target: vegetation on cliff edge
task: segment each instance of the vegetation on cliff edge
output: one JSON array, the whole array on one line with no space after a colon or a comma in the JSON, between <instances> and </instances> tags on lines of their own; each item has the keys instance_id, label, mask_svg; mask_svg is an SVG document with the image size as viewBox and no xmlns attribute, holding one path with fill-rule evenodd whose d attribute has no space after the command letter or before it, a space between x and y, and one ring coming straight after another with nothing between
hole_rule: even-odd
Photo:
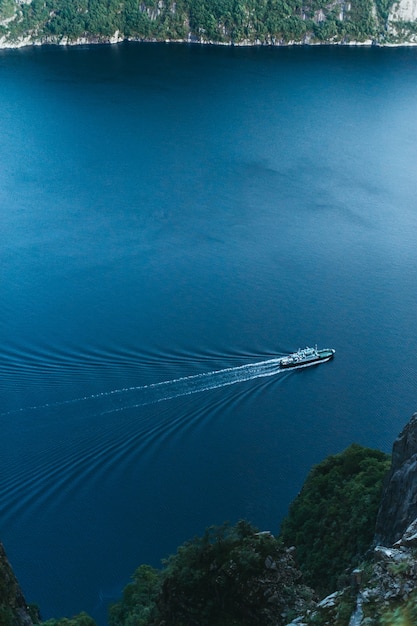
<instances>
[{"instance_id":1,"label":"vegetation on cliff edge","mask_svg":"<svg viewBox=\"0 0 417 626\"><path fill-rule=\"evenodd\" d=\"M380 502L383 481L390 464L390 457L382 452L353 444L342 453L330 456L311 470L300 493L291 505L288 517L283 522L281 535L286 545L295 545L297 552L297 560L304 575L306 583L312 586L323 596L334 591L343 584L346 573L360 562L371 546L373 540L376 517Z\"/></svg>"},{"instance_id":2,"label":"vegetation on cliff edge","mask_svg":"<svg viewBox=\"0 0 417 626\"><path fill-rule=\"evenodd\" d=\"M91 40L108 40L116 33L121 38L156 40L181 40L190 38L194 41L268 43L285 43L295 41L338 42L363 41L386 36L385 23L392 0L353 0L349 2L322 0L175 0L36 0L21 2L14 0L0 0L0 32L9 42L26 36L37 42L59 41L63 38L72 42L84 37Z\"/></svg>"},{"instance_id":3,"label":"vegetation on cliff edge","mask_svg":"<svg viewBox=\"0 0 417 626\"><path fill-rule=\"evenodd\" d=\"M384 477L389 467L389 455L354 444L342 453L329 457L312 469L299 495L291 506L289 514L283 524L281 537L276 539L269 534L260 534L248 523L240 522L234 527L209 528L202 538L196 538L180 547L177 553L169 558L161 571L142 565L134 574L133 581L125 589L122 600L110 609L110 626L149 626L165 623L175 626L188 625L235 626L279 624L286 624L292 612L302 612L301 604L311 604L313 586L322 595L335 590L338 584L348 581L346 574L359 563L371 546ZM305 587L292 560L292 553L284 548L283 541L288 547L296 545L296 559L304 574ZM347 603L346 611L351 610L351 603Z\"/></svg>"},{"instance_id":4,"label":"vegetation on cliff edge","mask_svg":"<svg viewBox=\"0 0 417 626\"><path fill-rule=\"evenodd\" d=\"M300 583L301 574L294 566L291 552L284 549L282 542L268 533L260 533L246 521L240 521L234 527L226 526L208 528L202 538L197 537L181 546L166 562L162 572L143 565L136 571L132 582L125 589L122 600L110 609L110 626L147 626L163 624L175 626L275 626L288 623L292 617L311 603L312 591Z\"/></svg>"},{"instance_id":5,"label":"vegetation on cliff edge","mask_svg":"<svg viewBox=\"0 0 417 626\"><path fill-rule=\"evenodd\" d=\"M371 546L384 477L389 467L389 457L384 453L354 444L342 453L330 456L311 470L300 493L291 506L287 519L283 521L281 537L276 538L268 532L260 532L246 521L240 521L234 526L209 527L203 535L185 543L165 561L160 571L147 565L140 566L125 589L121 600L110 608L110 626L158 626L165 623L174 626L274 626L287 624L294 616L306 611L313 621L319 613L308 611L314 604L312 587L322 595L334 591L348 581L346 574L359 563ZM1 597L8 600L0 609L0 626L26 626L38 621L34 613L26 624L16 621L15 607L27 606L4 555L3 577L0 581ZM85 612L71 619L48 620L42 626L94 626L94 622ZM355 600L350 592L342 596L337 607L337 624L346 624ZM403 610L411 611L408 605Z\"/></svg>"}]
</instances>

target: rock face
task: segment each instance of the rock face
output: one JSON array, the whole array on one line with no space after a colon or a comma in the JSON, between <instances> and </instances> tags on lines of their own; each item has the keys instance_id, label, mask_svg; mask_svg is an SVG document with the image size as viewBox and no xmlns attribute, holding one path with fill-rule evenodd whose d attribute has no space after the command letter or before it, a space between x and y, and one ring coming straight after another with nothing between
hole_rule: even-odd
<instances>
[{"instance_id":1,"label":"rock face","mask_svg":"<svg viewBox=\"0 0 417 626\"><path fill-rule=\"evenodd\" d=\"M351 586L334 593L286 626L378 626L382 624L410 626L417 624L417 560L415 556L416 527L414 523L394 547L377 546L374 550L373 559L369 561L364 569L357 569L352 572Z\"/></svg>"},{"instance_id":2,"label":"rock face","mask_svg":"<svg viewBox=\"0 0 417 626\"><path fill-rule=\"evenodd\" d=\"M389 18L390 21L404 21L409 22L417 20L417 0L399 0L394 2L390 11Z\"/></svg>"},{"instance_id":3,"label":"rock face","mask_svg":"<svg viewBox=\"0 0 417 626\"><path fill-rule=\"evenodd\" d=\"M352 572L351 586L335 592L286 626L381 626L381 624L416 625L417 621L417 415L416 412L393 444L391 468L385 481L376 527L376 545L373 556Z\"/></svg>"},{"instance_id":4,"label":"rock face","mask_svg":"<svg viewBox=\"0 0 417 626\"><path fill-rule=\"evenodd\" d=\"M386 546L390 546L400 539L406 529L417 517L417 413L415 413L398 437L394 443L392 455L392 466L384 485L380 508L378 513L376 525L376 542Z\"/></svg>"},{"instance_id":5,"label":"rock face","mask_svg":"<svg viewBox=\"0 0 417 626\"><path fill-rule=\"evenodd\" d=\"M8 626L33 626L33 624L25 598L8 560L4 548L0 542L0 606L1 624Z\"/></svg>"},{"instance_id":6,"label":"rock face","mask_svg":"<svg viewBox=\"0 0 417 626\"><path fill-rule=\"evenodd\" d=\"M396 0L393 3L389 12L388 18L386 26L389 37L394 41L406 41L410 43L417 44L417 38L416 26L417 16L417 0Z\"/></svg>"}]
</instances>

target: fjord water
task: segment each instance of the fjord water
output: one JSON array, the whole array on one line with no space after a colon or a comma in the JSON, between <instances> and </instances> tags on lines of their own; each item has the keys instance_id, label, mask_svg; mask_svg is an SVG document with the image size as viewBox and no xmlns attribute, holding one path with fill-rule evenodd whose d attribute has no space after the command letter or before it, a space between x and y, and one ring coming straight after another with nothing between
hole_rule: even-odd
<instances>
[{"instance_id":1,"label":"fjord water","mask_svg":"<svg viewBox=\"0 0 417 626\"><path fill-rule=\"evenodd\" d=\"M0 188L2 296L0 327L1 456L0 461L0 536L29 601L37 601L45 618L87 611L104 624L107 604L116 598L137 566L145 561L156 566L181 543L210 525L245 518L274 533L312 464L354 442L389 451L394 438L417 407L416 361L417 209L417 51L413 49L234 49L172 45L131 44L114 47L44 48L0 53ZM318 367L275 375L274 364L255 365L313 343L337 349L334 361Z\"/></svg>"}]
</instances>

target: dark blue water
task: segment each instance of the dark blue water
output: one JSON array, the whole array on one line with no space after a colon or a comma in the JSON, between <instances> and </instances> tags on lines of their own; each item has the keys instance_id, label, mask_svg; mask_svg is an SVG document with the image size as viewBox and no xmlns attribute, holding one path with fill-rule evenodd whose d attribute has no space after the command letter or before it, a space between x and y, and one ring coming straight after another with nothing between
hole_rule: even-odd
<instances>
[{"instance_id":1,"label":"dark blue water","mask_svg":"<svg viewBox=\"0 0 417 626\"><path fill-rule=\"evenodd\" d=\"M1 245L0 387L1 399L0 535L29 601L39 602L44 619L87 611L104 624L107 604L116 598L139 563L155 564L208 525L245 518L275 533L311 465L355 442L389 451L394 438L417 407L417 245L417 50L337 48L270 50L151 45L124 45L117 47L7 51L0 54L0 189ZM255 365L314 342L337 350L333 363L302 371L274 374L274 364Z\"/></svg>"}]
</instances>

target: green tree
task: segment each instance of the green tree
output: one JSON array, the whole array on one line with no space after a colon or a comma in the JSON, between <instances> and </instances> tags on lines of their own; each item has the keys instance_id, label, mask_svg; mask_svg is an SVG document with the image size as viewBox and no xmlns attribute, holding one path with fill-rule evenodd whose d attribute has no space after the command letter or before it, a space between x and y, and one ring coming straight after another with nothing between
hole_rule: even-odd
<instances>
[{"instance_id":1,"label":"green tree","mask_svg":"<svg viewBox=\"0 0 417 626\"><path fill-rule=\"evenodd\" d=\"M145 626L154 623L158 615L158 611L156 605L156 600L160 591L161 576L160 572L148 565L142 565L134 573L132 582L125 587L122 600L118 603L111 606L109 612L109 622L110 626Z\"/></svg>"},{"instance_id":2,"label":"green tree","mask_svg":"<svg viewBox=\"0 0 417 626\"><path fill-rule=\"evenodd\" d=\"M0 18L2 19L6 19L12 17L14 14L16 6L14 0L0 0Z\"/></svg>"},{"instance_id":3,"label":"green tree","mask_svg":"<svg viewBox=\"0 0 417 626\"><path fill-rule=\"evenodd\" d=\"M90 617L86 612L81 612L81 613L71 618L52 619L42 622L42 626L96 626L96 624L92 617Z\"/></svg>"},{"instance_id":4,"label":"green tree","mask_svg":"<svg viewBox=\"0 0 417 626\"><path fill-rule=\"evenodd\" d=\"M0 0L0 19L16 18L0 25L0 32L11 40L28 35L39 41L45 37L68 38L74 40L81 36L106 40L117 31L123 37L134 37L160 40L185 38L190 30L195 37L216 42L265 41L301 41L306 34L319 41L361 40L386 36L385 23L393 0L376 0L378 17L376 17L372 0L351 0L341 20L338 6L321 0L112 0L33 0L29 3L12 0ZM404 24L403 28L404 38L413 31L411 26ZM324 18L318 24L316 13L320 10Z\"/></svg>"},{"instance_id":5,"label":"green tree","mask_svg":"<svg viewBox=\"0 0 417 626\"><path fill-rule=\"evenodd\" d=\"M159 572L147 566L140 567L135 573L133 582L126 587L122 601L110 608L110 626L155 626L164 623L173 626L273 626L289 622L291 609L299 595L309 596L304 587L299 585L300 572L293 565L291 555L276 538L269 533L260 533L249 523L241 521L235 526L224 525L207 529L202 537L197 537L179 547L176 553L165 560L163 570Z\"/></svg>"},{"instance_id":6,"label":"green tree","mask_svg":"<svg viewBox=\"0 0 417 626\"><path fill-rule=\"evenodd\" d=\"M377 450L373 450L353 444L342 453L329 457L311 470L300 493L290 507L289 514L282 524L281 537L286 545L294 545L297 549L297 560L308 584L324 595L337 589L339 579L347 569L357 565L370 547L373 539L376 516L381 496L382 484L390 463L389 456Z\"/></svg>"}]
</instances>

